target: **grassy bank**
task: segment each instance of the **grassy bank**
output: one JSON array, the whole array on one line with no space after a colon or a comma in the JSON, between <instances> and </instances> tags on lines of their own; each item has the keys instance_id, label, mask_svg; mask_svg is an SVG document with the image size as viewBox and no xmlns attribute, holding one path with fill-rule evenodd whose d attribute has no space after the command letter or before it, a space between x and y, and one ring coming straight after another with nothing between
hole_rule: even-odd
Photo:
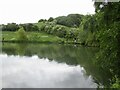
<instances>
[{"instance_id":1,"label":"grassy bank","mask_svg":"<svg viewBox=\"0 0 120 90\"><path fill-rule=\"evenodd\" d=\"M45 43L60 43L64 41L65 40L56 36L45 34L47 33L39 32L26 32L26 37L27 35L28 40L23 40L25 41L18 40L18 36L17 32L7 31L3 31L2 34L2 42L32 42Z\"/></svg>"}]
</instances>

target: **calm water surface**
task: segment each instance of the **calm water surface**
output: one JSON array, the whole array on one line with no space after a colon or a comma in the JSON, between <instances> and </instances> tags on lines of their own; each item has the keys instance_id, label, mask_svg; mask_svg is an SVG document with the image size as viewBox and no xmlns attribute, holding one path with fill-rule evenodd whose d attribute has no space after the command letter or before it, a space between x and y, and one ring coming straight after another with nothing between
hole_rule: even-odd
<instances>
[{"instance_id":1,"label":"calm water surface","mask_svg":"<svg viewBox=\"0 0 120 90\"><path fill-rule=\"evenodd\" d=\"M100 72L99 71L96 67L93 62L94 62L93 57L94 59L95 53L99 50L96 48L89 48L80 46L72 45L65 45L45 44L28 44L4 43L2 46L2 53L0 54L0 58L2 58L2 87L5 88L96 88L101 85L107 82L108 81L104 82L106 78L104 73Z\"/></svg>"}]
</instances>

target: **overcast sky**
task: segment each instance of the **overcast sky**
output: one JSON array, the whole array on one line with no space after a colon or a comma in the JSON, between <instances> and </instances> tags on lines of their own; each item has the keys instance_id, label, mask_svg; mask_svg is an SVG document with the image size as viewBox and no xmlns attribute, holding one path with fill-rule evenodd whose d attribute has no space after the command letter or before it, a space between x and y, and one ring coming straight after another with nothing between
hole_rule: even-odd
<instances>
[{"instance_id":1,"label":"overcast sky","mask_svg":"<svg viewBox=\"0 0 120 90\"><path fill-rule=\"evenodd\" d=\"M38 20L43 18L44 19L48 19L50 17L55 17L59 16L66 15L73 13L74 15L74 13L85 14L89 13L90 14L94 14L95 9L94 8L92 0L0 0L0 12L1 10L0 17L0 24L13 23L11 22L20 23L29 23L29 22L33 23L38 21Z\"/></svg>"}]
</instances>

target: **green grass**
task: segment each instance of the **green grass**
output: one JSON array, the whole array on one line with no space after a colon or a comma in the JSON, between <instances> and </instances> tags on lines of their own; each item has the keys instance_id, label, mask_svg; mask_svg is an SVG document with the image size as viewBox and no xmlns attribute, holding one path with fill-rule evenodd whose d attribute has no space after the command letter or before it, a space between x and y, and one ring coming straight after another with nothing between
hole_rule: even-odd
<instances>
[{"instance_id":1,"label":"green grass","mask_svg":"<svg viewBox=\"0 0 120 90\"><path fill-rule=\"evenodd\" d=\"M55 43L53 42L59 43L63 41L63 39L56 36L51 35L41 32L26 32L27 38L28 38L28 42L52 42ZM7 31L3 31L2 34L2 40L3 42L7 41L10 42L11 40L11 42L15 41L19 41L17 39L17 33L15 32Z\"/></svg>"}]
</instances>

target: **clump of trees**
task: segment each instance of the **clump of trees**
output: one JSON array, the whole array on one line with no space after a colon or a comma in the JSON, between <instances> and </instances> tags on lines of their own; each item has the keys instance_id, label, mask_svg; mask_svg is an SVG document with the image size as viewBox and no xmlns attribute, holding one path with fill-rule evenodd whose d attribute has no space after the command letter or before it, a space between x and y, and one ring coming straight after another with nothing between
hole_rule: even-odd
<instances>
[{"instance_id":1,"label":"clump of trees","mask_svg":"<svg viewBox=\"0 0 120 90\"><path fill-rule=\"evenodd\" d=\"M52 22L54 19L55 18L51 17L48 19L48 22Z\"/></svg>"},{"instance_id":2,"label":"clump of trees","mask_svg":"<svg viewBox=\"0 0 120 90\"><path fill-rule=\"evenodd\" d=\"M60 16L54 19L51 16L48 20L48 21L43 20L39 20L37 26L39 27L39 31L46 32L46 33L58 36L61 38L65 38L67 40L65 41L70 41L80 43L84 45L95 46L99 46L99 45L98 41L96 37L97 29L97 21L95 17L97 16L95 15L87 15L83 16L85 15L75 14L70 14L67 16Z\"/></svg>"},{"instance_id":3,"label":"clump of trees","mask_svg":"<svg viewBox=\"0 0 120 90\"><path fill-rule=\"evenodd\" d=\"M31 23L26 23L28 24L21 24L19 25L23 27L25 31L39 31L39 29L36 25Z\"/></svg>"},{"instance_id":4,"label":"clump of trees","mask_svg":"<svg viewBox=\"0 0 120 90\"><path fill-rule=\"evenodd\" d=\"M2 25L2 31L17 31L19 29L19 25L15 23L9 23L6 25Z\"/></svg>"},{"instance_id":5,"label":"clump of trees","mask_svg":"<svg viewBox=\"0 0 120 90\"><path fill-rule=\"evenodd\" d=\"M31 23L23 24L9 23L6 25L3 24L2 27L2 31L17 31L21 25L23 27L25 31L39 31L39 29L36 25Z\"/></svg>"},{"instance_id":6,"label":"clump of trees","mask_svg":"<svg viewBox=\"0 0 120 90\"><path fill-rule=\"evenodd\" d=\"M65 38L68 42L69 39L69 41L73 41L77 38L79 31L79 29L77 28L71 28L66 26L60 25L59 26L56 22L56 20L55 20L51 22L40 22L38 23L39 31L45 32L52 35L55 35L61 38Z\"/></svg>"},{"instance_id":7,"label":"clump of trees","mask_svg":"<svg viewBox=\"0 0 120 90\"><path fill-rule=\"evenodd\" d=\"M38 23L41 22L46 22L48 20L44 19L40 19L38 22Z\"/></svg>"},{"instance_id":8,"label":"clump of trees","mask_svg":"<svg viewBox=\"0 0 120 90\"><path fill-rule=\"evenodd\" d=\"M80 24L82 19L83 15L77 14L70 14L67 16L62 16L55 18L57 20L57 24L58 24L70 27L79 27Z\"/></svg>"}]
</instances>

